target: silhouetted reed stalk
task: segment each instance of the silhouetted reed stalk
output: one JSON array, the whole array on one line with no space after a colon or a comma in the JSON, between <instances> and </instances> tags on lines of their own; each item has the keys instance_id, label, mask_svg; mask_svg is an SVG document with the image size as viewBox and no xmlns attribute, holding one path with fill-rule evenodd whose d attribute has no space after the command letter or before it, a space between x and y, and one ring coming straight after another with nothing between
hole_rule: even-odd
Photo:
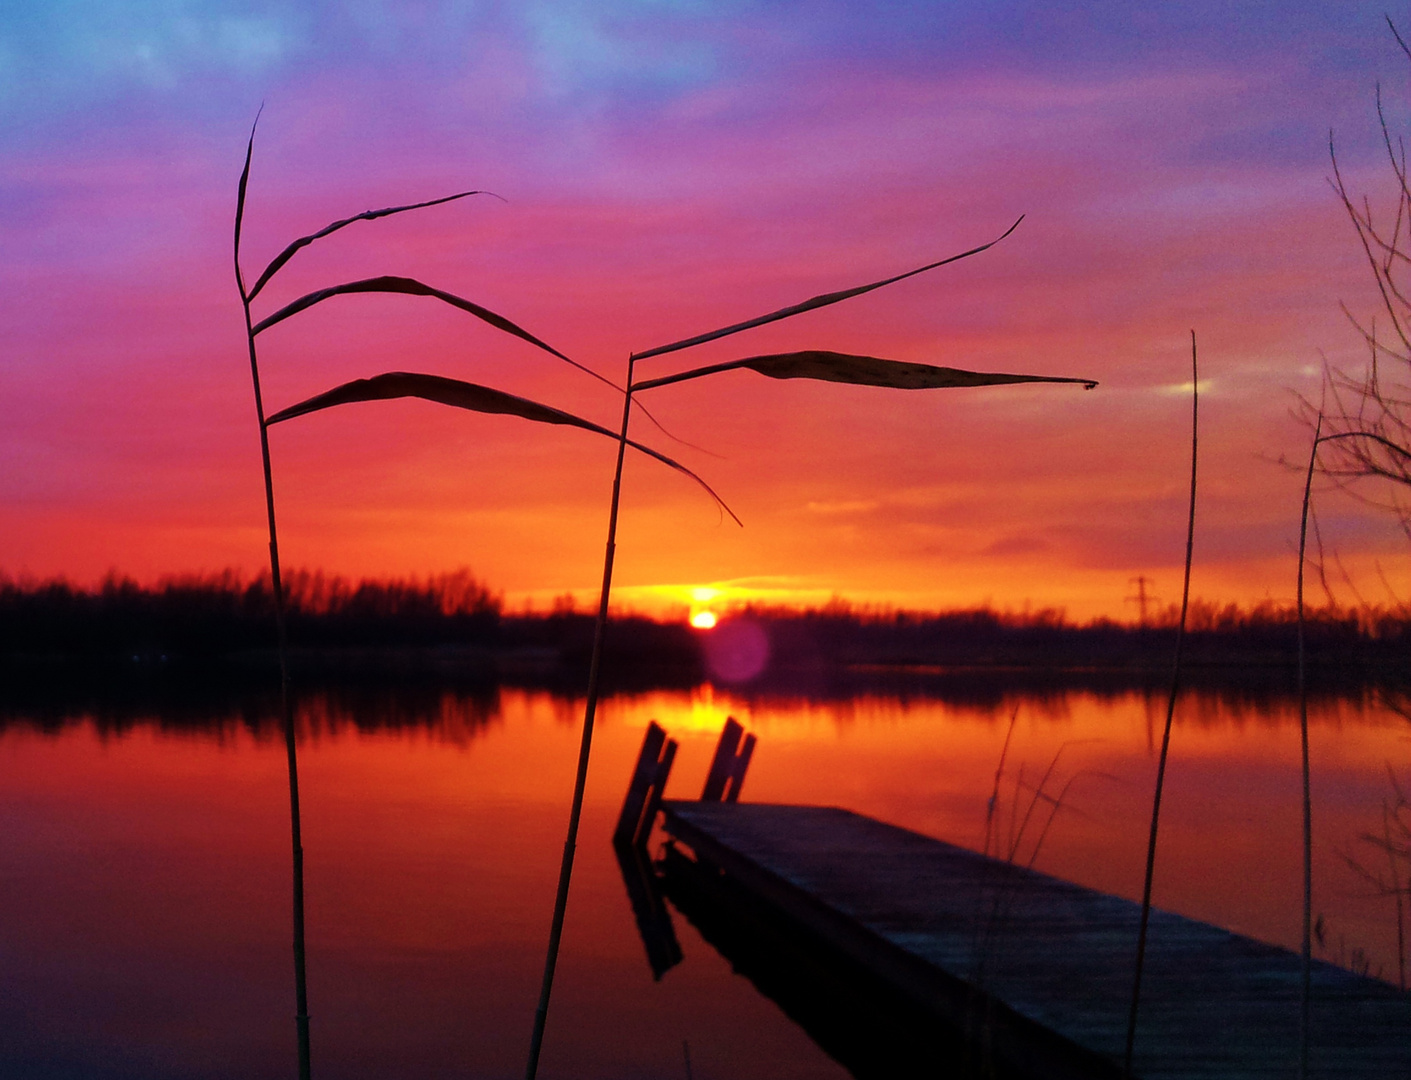
<instances>
[{"instance_id":1,"label":"silhouetted reed stalk","mask_svg":"<svg viewBox=\"0 0 1411 1080\"><path fill-rule=\"evenodd\" d=\"M1323 415L1320 409L1317 416L1305 479L1301 515L1296 594L1297 618L1297 680L1300 716L1302 800L1303 877L1303 905L1302 916L1299 1075L1300 1079L1307 1078L1311 1013L1312 852L1310 756L1309 752L1304 586L1307 527L1311 497L1311 487L1321 436Z\"/></svg>"},{"instance_id":2,"label":"silhouetted reed stalk","mask_svg":"<svg viewBox=\"0 0 1411 1080\"><path fill-rule=\"evenodd\" d=\"M564 922L589 763L593 731L599 692L601 665L614 561L622 476L632 401L632 381L636 357L629 355L620 435L610 501L609 520L599 604L592 649L583 723L566 839L563 850L539 999L536 1008L525 1075L532 1080L536 1076Z\"/></svg>"},{"instance_id":3,"label":"silhouetted reed stalk","mask_svg":"<svg viewBox=\"0 0 1411 1080\"><path fill-rule=\"evenodd\" d=\"M256 411L259 428L268 525L271 580L277 628L281 684L281 715L285 738L289 784L293 879L293 937L299 1065L300 1080L310 1077L309 1014L307 1000L303 866L295 725L289 675L286 606L280 564L268 429L290 412L266 417L261 386L256 339L261 333L308 308L339 295L365 293L393 293L434 298L540 348L600 379L593 373L502 316L461 297L431 287L414 279L388 276L335 285L298 298L256 324L250 306L261 291L299 250L357 221L369 221L462 199L482 192L466 191L414 204L371 210L333 222L319 231L294 240L275 257L248 291L240 263L241 236L255 132L253 126L238 186L234 226L234 268L244 314Z\"/></svg>"},{"instance_id":4,"label":"silhouetted reed stalk","mask_svg":"<svg viewBox=\"0 0 1411 1080\"><path fill-rule=\"evenodd\" d=\"M1409 890L1402 882L1402 872L1399 862L1411 860L1411 827L1408 823L1407 812L1411 810L1411 804L1389 761L1387 765L1388 779L1394 798L1393 803L1383 798L1381 835L1369 832L1361 834L1360 839L1386 856L1388 876L1384 878L1379 871L1373 870L1351 855L1344 853L1342 859L1350 869L1375 889L1375 895L1391 897L1395 903L1398 985L1403 990L1407 989L1405 903Z\"/></svg>"},{"instance_id":5,"label":"silhouetted reed stalk","mask_svg":"<svg viewBox=\"0 0 1411 1080\"><path fill-rule=\"evenodd\" d=\"M1093 740L1067 740L1057 749L1037 786L1032 789L1032 793L1022 818L1018 818L1018 807L1021 793L1024 787L1022 763L1015 787L1014 804L1011 811L1011 825L1009 845L1005 855L1005 863L1015 864L1026 833L1040 801L1049 804L1050 810L1025 866L1027 870L1033 868L1051 826L1058 813L1063 807L1068 791L1077 779L1089 775L1100 775L1084 769L1070 776L1056 797L1048 794L1047 786L1056 770L1063 753L1069 746Z\"/></svg>"},{"instance_id":6,"label":"silhouetted reed stalk","mask_svg":"<svg viewBox=\"0 0 1411 1080\"><path fill-rule=\"evenodd\" d=\"M234 267L244 315L255 405L259 429L269 538L268 545L272 591L275 609L280 676L281 717L286 749L291 831L293 891L293 937L299 1077L304 1080L311 1076L311 1061L306 976L303 858L295 728L289 681L287 628L279 558L276 518L267 422L263 403L250 295L246 290L240 264L240 244L254 133L253 128L239 182L234 227Z\"/></svg>"},{"instance_id":7,"label":"silhouetted reed stalk","mask_svg":"<svg viewBox=\"0 0 1411 1080\"><path fill-rule=\"evenodd\" d=\"M626 446L635 444L628 437L631 410L634 403L632 382L637 356L629 355L618 448L610 499L609 520L599 603L591 655L583 723L566 839L562 856L539 999L536 1007L526 1074L532 1080L537 1072L566 910L588 770L597 705L600 694L601 661L607 624L620 501L621 483ZM739 520L717 496L716 501L739 524Z\"/></svg>"},{"instance_id":8,"label":"silhouetted reed stalk","mask_svg":"<svg viewBox=\"0 0 1411 1080\"><path fill-rule=\"evenodd\" d=\"M742 322L630 355L619 443L626 444L635 392L745 367L775 379L799 378L904 389L919 389L1038 382L1080 383L1090 389L1097 384L1089 379L972 372L921 364L815 350L747 357L640 382L635 379L636 362L679 351L846 300L987 250L1014 231L1022 217L999 237L981 246L880 281L826 294ZM620 446L612 489L604 567L575 784L540 995L526 1069L526 1080L536 1076L566 909L600 687L602 649L607 623L624 454Z\"/></svg>"},{"instance_id":9,"label":"silhouetted reed stalk","mask_svg":"<svg viewBox=\"0 0 1411 1080\"><path fill-rule=\"evenodd\" d=\"M1197 489L1198 440L1198 364L1195 332L1191 331L1192 409L1191 460L1187 533L1181 607L1174 653L1173 670L1153 798L1131 1001L1130 1005L1124 1057L1124 1074L1131 1077L1142 979L1149 922L1161 803L1174 714L1179 691L1189 599Z\"/></svg>"},{"instance_id":10,"label":"silhouetted reed stalk","mask_svg":"<svg viewBox=\"0 0 1411 1080\"><path fill-rule=\"evenodd\" d=\"M547 1007L547 991L556 959L586 772L611 575L621 475L626 446L630 446L668 465L698 483L726 513L733 514L699 475L672 459L628 437L627 426L633 396L507 319L468 300L408 278L385 276L325 288L296 299L260 322L252 323L249 301L298 249L356 220L366 220L446 202L480 192L466 192L433 201L365 213L335 223L286 247L247 294L238 268L238 246L253 134L240 184L236 223L237 275L245 311L265 467L267 503L269 508L272 566L283 666L285 649L283 602L278 567L267 429L274 424L339 405L411 397L476 412L518 416L534 422L576 427L614 439L618 448L600 615L591 668L590 695L563 869L555 909L543 999L536 1015L535 1061ZM254 337L284 320L334 296L371 292L396 293L438 299L550 354L624 393L624 417L619 434L565 411L481 385L442 376L419 373L391 372L346 383L265 417L259 386ZM297 781L292 719L285 720L289 751L296 876L296 971L299 1006L301 1071L307 1073L307 1017L303 977L302 854L298 839ZM658 428L662 427L645 409L641 410Z\"/></svg>"},{"instance_id":11,"label":"silhouetted reed stalk","mask_svg":"<svg viewBox=\"0 0 1411 1080\"><path fill-rule=\"evenodd\" d=\"M1296 594L1297 626L1297 682L1300 716L1302 802L1303 878L1303 905L1302 918L1299 1071L1300 1080L1308 1076L1311 1006L1312 900L1312 849L1311 774L1308 721L1308 701L1306 677L1306 624L1304 588L1307 536L1311 502L1311 488L1320 446L1324 443L1346 439L1364 439L1368 437L1365 432L1338 432L1328 435L1321 434L1324 416L1321 408L1315 418L1314 431L1305 478L1300 526Z\"/></svg>"},{"instance_id":12,"label":"silhouetted reed stalk","mask_svg":"<svg viewBox=\"0 0 1411 1080\"><path fill-rule=\"evenodd\" d=\"M1384 799L1383 804L1383 828L1382 847L1387 856L1391 887L1390 892L1396 906L1397 952L1398 964L1398 985L1402 990L1406 990L1406 951L1403 894L1397 862L1397 849L1393 841L1391 827L1392 812ZM1392 774L1393 787L1398 797L1398 809L1405 805L1405 800Z\"/></svg>"},{"instance_id":13,"label":"silhouetted reed stalk","mask_svg":"<svg viewBox=\"0 0 1411 1080\"><path fill-rule=\"evenodd\" d=\"M477 412L516 415L532 421L580 428L614 439L618 445L599 617L590 668L589 695L590 708L586 714L569 826L557 892L543 989L536 1015L531 1068L535 1068L547 1010L548 993L560 941L577 831L581 811L601 663L601 654L613 563L621 475L626 446L631 446L693 479L738 523L733 513L698 475L670 458L627 437L627 415L632 403L630 394L624 392L624 417L620 434L563 411L479 385L434 375L394 372L348 383L287 408L269 418L269 425L342 404L406 397L414 397Z\"/></svg>"},{"instance_id":14,"label":"silhouetted reed stalk","mask_svg":"<svg viewBox=\"0 0 1411 1080\"><path fill-rule=\"evenodd\" d=\"M1017 705L1011 715L994 776L992 793L987 801L983 853L988 857L991 848L994 821L997 809L1003 772L1011 740L1017 721L1019 708Z\"/></svg>"},{"instance_id":15,"label":"silhouetted reed stalk","mask_svg":"<svg viewBox=\"0 0 1411 1080\"><path fill-rule=\"evenodd\" d=\"M1301 514L1296 593L1297 625L1297 682L1300 716L1302 803L1303 879L1303 905L1302 918L1299 1073L1300 1078L1307 1077L1311 1016L1312 887L1311 773L1308 722L1308 700L1306 680L1306 623L1304 587L1308 523L1311 503L1311 487L1320 444L1341 439L1365 438L1365 433L1343 432L1325 436L1321 434L1324 415L1320 408L1315 420L1314 432L1305 479Z\"/></svg>"},{"instance_id":16,"label":"silhouetted reed stalk","mask_svg":"<svg viewBox=\"0 0 1411 1080\"><path fill-rule=\"evenodd\" d=\"M1078 779L1093 776L1115 777L1091 770L1081 770L1071 775L1056 795L1049 795L1047 787L1065 750L1074 743L1094 740L1069 740L1060 745L1032 793L1020 819L1020 803L1025 789L1023 764L1018 768L1010 810L1007 845L1001 841L995 828L1002 777L1019 709L1012 714L995 773L992 793L987 803L984 854L989 857L992 839L996 855L983 861L974 895L965 1023L968 1043L980 1050L978 1067L963 1071L980 1075L993 1075L994 1000L985 993L992 961L998 961L1004 930L1010 926L1014 903L1020 891L1016 869L1024 837L1040 801L1049 805L1049 812L1024 864L1024 870L1032 870L1058 813L1065 808L1068 792Z\"/></svg>"}]
</instances>

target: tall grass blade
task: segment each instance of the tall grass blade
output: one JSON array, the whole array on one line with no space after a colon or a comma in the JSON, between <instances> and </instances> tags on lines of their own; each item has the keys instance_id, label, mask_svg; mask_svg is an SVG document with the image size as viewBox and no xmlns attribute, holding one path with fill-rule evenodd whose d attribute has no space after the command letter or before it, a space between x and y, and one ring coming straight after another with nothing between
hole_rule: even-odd
<instances>
[{"instance_id":1,"label":"tall grass blade","mask_svg":"<svg viewBox=\"0 0 1411 1080\"><path fill-rule=\"evenodd\" d=\"M1397 850L1393 843L1391 828L1392 812L1384 799L1383 804L1383 848L1388 858L1389 871L1391 886L1391 894L1396 905L1398 976L1398 984L1401 990L1406 990L1406 950L1404 916L1403 892L1400 882L1400 873L1397 861ZM1388 772L1392 771L1388 762Z\"/></svg>"},{"instance_id":2,"label":"tall grass blade","mask_svg":"<svg viewBox=\"0 0 1411 1080\"><path fill-rule=\"evenodd\" d=\"M1188 519L1181 608L1176 641L1171 685L1156 778L1145 868L1144 884L1124 1057L1124 1076L1131 1077L1146 945L1149 922L1161 803L1175 707L1179 693L1184 641L1188 614L1197 488L1198 440L1198 364L1195 331L1191 331L1192 407L1191 456Z\"/></svg>"},{"instance_id":3,"label":"tall grass blade","mask_svg":"<svg viewBox=\"0 0 1411 1080\"><path fill-rule=\"evenodd\" d=\"M248 294L248 299L253 301L272 277L301 249L355 222L375 220L401 213L435 206L475 195L487 194L500 198L491 192L471 190L413 204L370 210L334 222L314 233L302 237L290 243L266 268Z\"/></svg>"},{"instance_id":4,"label":"tall grass blade","mask_svg":"<svg viewBox=\"0 0 1411 1080\"><path fill-rule=\"evenodd\" d=\"M313 412L350 403L412 397L481 413L514 415L535 422L576 427L619 441L620 435L607 428L562 410L477 384L440 376L415 373L393 372L366 379L355 380L289 407L268 418L271 425ZM668 456L634 440L626 439L627 444L689 478L706 491L720 508L739 524L738 518L711 487L696 473Z\"/></svg>"},{"instance_id":5,"label":"tall grass blade","mask_svg":"<svg viewBox=\"0 0 1411 1080\"><path fill-rule=\"evenodd\" d=\"M1057 750L1035 788L1023 815L1011 840L1009 849L1004 860L1012 864L1016 863L1022 841L1039 803L1047 798L1046 791L1047 784L1052 777L1064 751L1070 743L1065 741ZM1036 850L1030 861L1030 866L1037 855ZM1016 789L1016 800L1018 797L1018 789Z\"/></svg>"},{"instance_id":6,"label":"tall grass blade","mask_svg":"<svg viewBox=\"0 0 1411 1080\"><path fill-rule=\"evenodd\" d=\"M1365 432L1356 431L1321 435L1321 427L1326 417L1321 405L1316 416L1314 433L1306 472L1301 515L1296 594L1297 624L1297 683L1300 711L1302 794L1303 890L1302 959L1299 1078L1307 1078L1311 1016L1312 886L1311 776L1306 675L1306 622L1304 592L1308 523L1310 514L1312 479L1317 468L1318 450L1323 443L1369 438Z\"/></svg>"},{"instance_id":7,"label":"tall grass blade","mask_svg":"<svg viewBox=\"0 0 1411 1080\"><path fill-rule=\"evenodd\" d=\"M1037 382L1082 384L1089 390L1098 384L1092 379L1031 375L975 372L939 366L818 350L763 355L720 363L638 383L633 388L634 392L691 380L720 372L745 368L775 379L803 378L851 384L904 389L951 388Z\"/></svg>"},{"instance_id":8,"label":"tall grass blade","mask_svg":"<svg viewBox=\"0 0 1411 1080\"><path fill-rule=\"evenodd\" d=\"M1311 1011L1312 879L1311 787L1306 676L1304 577L1308 521L1311 497L1311 486L1321 442L1321 426L1324 418L1321 407L1317 416L1303 493L1296 589L1297 623L1297 678L1300 712L1302 787L1303 894L1302 917L1299 1070L1299 1080L1305 1080L1308 1074Z\"/></svg>"},{"instance_id":9,"label":"tall grass blade","mask_svg":"<svg viewBox=\"0 0 1411 1080\"><path fill-rule=\"evenodd\" d=\"M536 1080L568 898L586 784L600 683L601 662L608 618L609 603L615 557L615 540L619 516L621 483L633 402L632 384L636 357L629 354L620 433L610 500L609 517L599 604L595 625L585 702L585 709L568 824L556 892L539 1000L536 1008L526 1068L526 1080Z\"/></svg>"},{"instance_id":10,"label":"tall grass blade","mask_svg":"<svg viewBox=\"0 0 1411 1080\"><path fill-rule=\"evenodd\" d=\"M742 322L635 354L636 359L640 360L687 348L843 301L980 253L994 246L1011 234L1023 220L1023 214L1007 230L994 240L961 253L879 281L814 297L797 304Z\"/></svg>"},{"instance_id":11,"label":"tall grass blade","mask_svg":"<svg viewBox=\"0 0 1411 1080\"><path fill-rule=\"evenodd\" d=\"M287 626L279 557L271 458L268 437L268 424L264 411L255 336L251 321L250 298L246 291L240 264L240 244L255 129L259 118L258 113L248 143L244 164L238 185L233 237L233 263L245 321L254 400L259 430L269 537L268 548L275 608L280 676L281 717L285 740L290 812L292 860L292 920L296 1002L296 1033L298 1049L298 1073L301 1080L311 1080L311 1066L309 1017L307 1000L303 857L295 730L289 675Z\"/></svg>"},{"instance_id":12,"label":"tall grass blade","mask_svg":"<svg viewBox=\"0 0 1411 1080\"><path fill-rule=\"evenodd\" d=\"M987 802L983 854L989 857L990 853L994 819L997 808L1003 771L1013 733L1016 725L1019 708L1016 706L1012 713L995 772L992 792Z\"/></svg>"}]
</instances>

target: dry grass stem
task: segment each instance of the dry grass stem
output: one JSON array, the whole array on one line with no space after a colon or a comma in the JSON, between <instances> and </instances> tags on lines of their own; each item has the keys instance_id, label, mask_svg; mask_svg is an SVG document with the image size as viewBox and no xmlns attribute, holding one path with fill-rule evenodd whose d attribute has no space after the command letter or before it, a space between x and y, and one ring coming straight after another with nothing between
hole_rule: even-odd
<instances>
[{"instance_id":1,"label":"dry grass stem","mask_svg":"<svg viewBox=\"0 0 1411 1080\"><path fill-rule=\"evenodd\" d=\"M1192 404L1191 435L1191 457L1187 530L1181 607L1174 653L1172 677L1155 782L1144 877L1143 893L1134 966L1133 984L1124 1052L1124 1075L1131 1077L1139 1009L1143 970L1150 914L1161 805L1174 714L1179 692L1189 601L1197 491L1198 439L1198 364L1195 332L1191 331Z\"/></svg>"},{"instance_id":2,"label":"dry grass stem","mask_svg":"<svg viewBox=\"0 0 1411 1080\"><path fill-rule=\"evenodd\" d=\"M1326 439L1321 434L1324 417L1320 409L1316 419L1305 479L1301 516L1296 589L1297 624L1297 681L1300 715L1302 798L1303 895L1302 917L1299 1070L1300 1080L1308 1076L1311 1011L1312 894L1311 773L1310 768L1306 671L1306 626L1304 588L1308 524L1313 480L1320 444Z\"/></svg>"}]
</instances>

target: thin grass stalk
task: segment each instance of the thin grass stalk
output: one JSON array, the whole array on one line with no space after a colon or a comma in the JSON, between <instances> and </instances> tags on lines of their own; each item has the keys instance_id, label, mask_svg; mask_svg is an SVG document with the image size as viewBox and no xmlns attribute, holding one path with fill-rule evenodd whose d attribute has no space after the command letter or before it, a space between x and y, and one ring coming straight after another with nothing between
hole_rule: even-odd
<instances>
[{"instance_id":1,"label":"thin grass stalk","mask_svg":"<svg viewBox=\"0 0 1411 1080\"><path fill-rule=\"evenodd\" d=\"M1047 795L1046 786L1069 742L1064 742L1054 755L1048 767L1033 791L1022 821L1015 827L1018 816L1018 805L1024 785L1022 763L1016 779L1008 847L1001 862L1009 868L1017 866L1016 858L1029 822L1040 800L1050 802L1052 808L1026 864L1026 869L1032 869L1051 825L1062 805L1068 790L1082 772L1070 777L1056 799ZM984 964L990 950L990 942L1006 918L1014 897L1013 888L1004 885L994 896L988 918L982 920L977 909L983 905L983 896L978 901L974 924L977 928L974 983L978 989L982 981ZM998 799L1000 769L997 770L993 799ZM1010 726L1012 731L1017 714L1016 708ZM997 852L995 863L1000 863Z\"/></svg>"},{"instance_id":2,"label":"thin grass stalk","mask_svg":"<svg viewBox=\"0 0 1411 1080\"><path fill-rule=\"evenodd\" d=\"M1017 840L1018 811L1023 788L1025 765L1021 762L1014 784L1014 793L1011 801L1010 816L1005 859L1007 863L1012 861L1012 851L1016 848Z\"/></svg>"},{"instance_id":3,"label":"thin grass stalk","mask_svg":"<svg viewBox=\"0 0 1411 1080\"><path fill-rule=\"evenodd\" d=\"M1012 839L1005 861L1012 865L1016 863L1016 859L1024 836L1038 803L1044 796L1046 786L1055 771L1064 750L1070 744L1066 741L1056 751L1033 793L1024 814ZM1016 787L1016 802L1019 796L1019 788Z\"/></svg>"},{"instance_id":4,"label":"thin grass stalk","mask_svg":"<svg viewBox=\"0 0 1411 1080\"><path fill-rule=\"evenodd\" d=\"M1109 774L1087 770L1080 770L1069 777L1056 797L1044 796L1051 804L1050 813L1041 830L1026 865L1027 869L1033 869L1046 838L1058 814L1065 806L1065 802L1068 791L1079 779L1094 776L1112 779L1114 778Z\"/></svg>"},{"instance_id":5,"label":"thin grass stalk","mask_svg":"<svg viewBox=\"0 0 1411 1080\"><path fill-rule=\"evenodd\" d=\"M293 943L295 976L299 1080L309 1080L311 1073L309 1018L307 1003L303 863L296 741L289 676L287 624L278 549L277 529L268 428L263 403L251 306L240 265L240 238L253 144L253 129L239 183L234 228L234 268L245 320L254 399L259 428L268 525L271 584L275 607L280 675L281 716L285 739L290 803L293 889Z\"/></svg>"},{"instance_id":6,"label":"thin grass stalk","mask_svg":"<svg viewBox=\"0 0 1411 1080\"><path fill-rule=\"evenodd\" d=\"M1012 712L994 775L992 791L986 806L986 814L983 853L988 859L993 843L997 854L999 845L998 827L1001 823L996 820L1002 813L999 803L1000 791L1006 761L1019 710L1017 705ZM999 902L997 892L993 901L990 920L985 919L983 910L986 903L985 892L977 889L971 925L974 929L971 948L973 965L972 986L976 991L981 987L984 975L984 965L991 925ZM994 867L994 863L987 862L986 867Z\"/></svg>"},{"instance_id":7,"label":"thin grass stalk","mask_svg":"<svg viewBox=\"0 0 1411 1080\"><path fill-rule=\"evenodd\" d=\"M1306 676L1306 646L1304 588L1306 544L1312 481L1317 459L1323 417L1321 409L1317 417L1305 480L1301 517L1296 590L1297 624L1297 681L1300 711L1301 765L1302 770L1303 890L1300 1014L1299 1077L1304 1080L1308 1075L1311 1008L1312 875L1311 789Z\"/></svg>"},{"instance_id":8,"label":"thin grass stalk","mask_svg":"<svg viewBox=\"0 0 1411 1080\"><path fill-rule=\"evenodd\" d=\"M581 740L566 839L563 852L539 1001L536 1009L525 1080L535 1080L540 1056L568 898L590 756L593 729L600 688L600 674L615 553L615 541L619 512L621 483L632 407L632 379L637 356L629 355L622 421L613 483L600 598L592 649Z\"/></svg>"},{"instance_id":9,"label":"thin grass stalk","mask_svg":"<svg viewBox=\"0 0 1411 1080\"><path fill-rule=\"evenodd\" d=\"M987 803L983 854L989 857L993 833L993 828L1003 771L1019 710L1017 705L1012 713L995 772L992 792Z\"/></svg>"},{"instance_id":10,"label":"thin grass stalk","mask_svg":"<svg viewBox=\"0 0 1411 1080\"><path fill-rule=\"evenodd\" d=\"M1145 868L1143 894L1124 1057L1124 1076L1131 1076L1146 945L1148 934L1161 802L1175 708L1179 691L1188 608L1193 549L1197 487L1198 441L1198 364L1195 331L1191 330L1192 408L1191 459L1187 533L1181 607L1174 653L1173 670L1156 778Z\"/></svg>"},{"instance_id":11,"label":"thin grass stalk","mask_svg":"<svg viewBox=\"0 0 1411 1080\"><path fill-rule=\"evenodd\" d=\"M1297 680L1300 714L1302 793L1303 895L1301 960L1299 1078L1305 1080L1308 1074L1311 1020L1312 896L1312 828L1311 785L1306 668L1306 620L1304 592L1308 521L1310 516L1312 479L1317 467L1318 450L1323 443L1347 439L1362 440L1375 437L1363 432L1336 432L1326 436L1320 434L1325 415L1320 407L1316 417L1314 433L1306 472L1300 526L1296 597L1297 619Z\"/></svg>"},{"instance_id":12,"label":"thin grass stalk","mask_svg":"<svg viewBox=\"0 0 1411 1080\"><path fill-rule=\"evenodd\" d=\"M1393 843L1391 829L1391 811L1385 799L1383 803L1384 847L1387 854L1392 886L1392 894L1396 907L1397 944L1398 956L1398 984L1401 990L1406 990L1405 955L1405 939L1403 913L1403 898L1399 871L1396 861L1396 850Z\"/></svg>"}]
</instances>

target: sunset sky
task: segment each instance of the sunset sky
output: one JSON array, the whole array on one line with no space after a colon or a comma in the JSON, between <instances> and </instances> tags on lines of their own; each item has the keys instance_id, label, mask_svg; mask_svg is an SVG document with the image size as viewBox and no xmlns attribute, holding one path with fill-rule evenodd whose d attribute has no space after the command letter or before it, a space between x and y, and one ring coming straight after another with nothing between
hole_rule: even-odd
<instances>
[{"instance_id":1,"label":"sunset sky","mask_svg":"<svg viewBox=\"0 0 1411 1080\"><path fill-rule=\"evenodd\" d=\"M684 479L646 458L628 462L618 560L622 602L653 610L711 585L721 599L1062 606L1075 616L1133 616L1133 578L1145 575L1162 601L1179 599L1189 445L1189 330L1198 332L1202 365L1202 475L1193 592L1214 601L1292 598L1301 478L1279 459L1303 460L1309 435L1289 414L1297 392L1316 394L1322 360L1360 367L1363 352L1338 303L1369 317L1376 298L1353 233L1327 182L1330 129L1352 188L1385 195L1373 101L1380 79L1393 126L1411 128L1407 63L1373 2L771 3L652 0L540 3L69 1L0 8L0 573L95 581L111 568L137 577L265 566L265 529L258 444L230 237L235 188L251 123L260 105L243 259L250 280L289 239L361 210L476 188L498 193L347 229L301 253L256 303L257 316L320 286L384 273L415 277L503 313L583 364L620 382L628 353L913 267L992 239L1024 213L1017 231L989 252L826 310L640 365L646 377L741 356L816 347L973 369L1094 377L1097 390L1049 385L915 392L772 380L742 371L645 393L644 402L685 446L640 423L633 433L704 474L744 522L739 529ZM285 563L355 575L422 574L468 566L514 603L597 592L614 448L607 438L413 402L356 405L274 427L271 436ZM621 406L614 392L554 359L426 298L342 296L261 336L266 399L272 411L349 379L394 369L477 380L615 425ZM1411 595L1407 542L1389 517L1335 492L1318 498L1323 535L1366 600Z\"/></svg>"}]
</instances>

